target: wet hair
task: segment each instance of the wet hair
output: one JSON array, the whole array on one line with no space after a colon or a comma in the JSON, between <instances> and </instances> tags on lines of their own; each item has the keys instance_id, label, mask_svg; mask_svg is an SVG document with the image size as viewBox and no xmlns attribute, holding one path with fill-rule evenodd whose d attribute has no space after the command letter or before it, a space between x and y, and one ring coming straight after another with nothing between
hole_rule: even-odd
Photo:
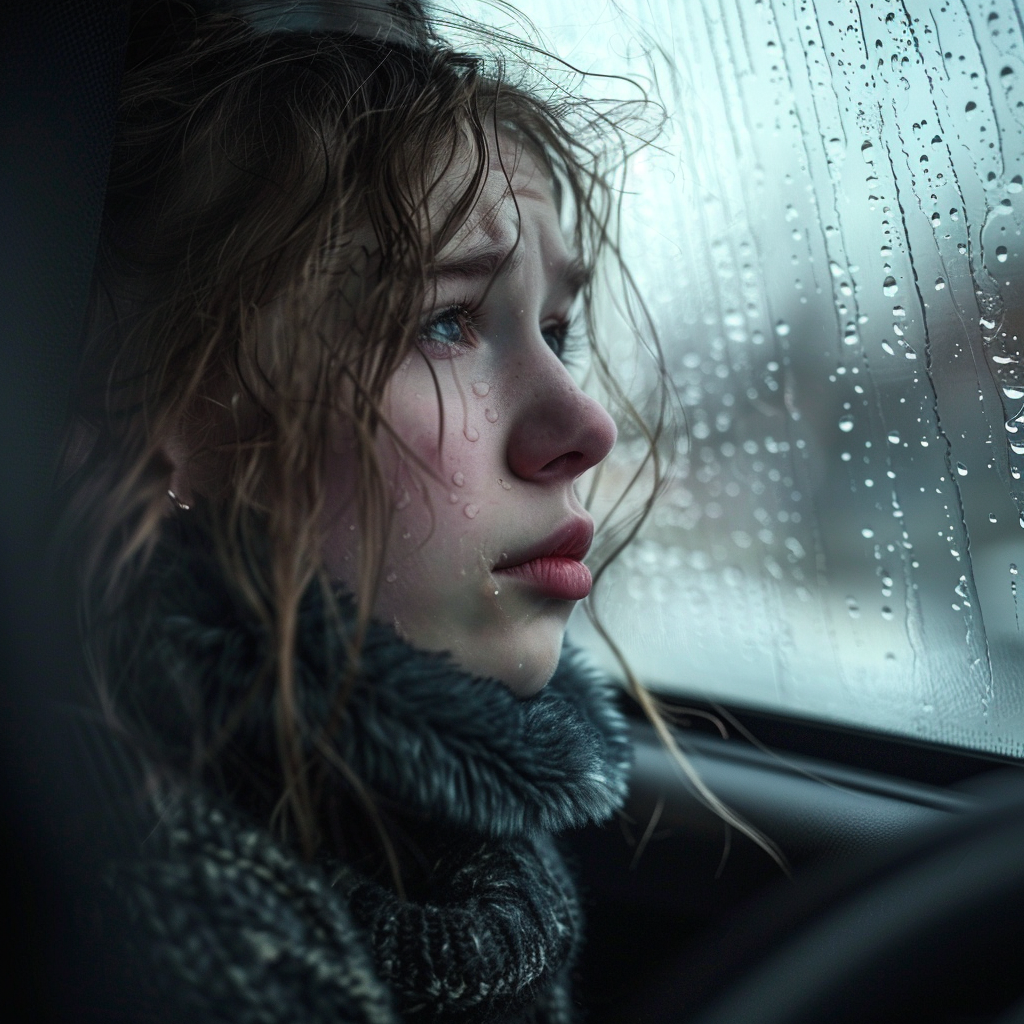
<instances>
[{"instance_id":1,"label":"wet hair","mask_svg":"<svg viewBox=\"0 0 1024 1024\"><path fill-rule=\"evenodd\" d=\"M595 274L587 277L581 304L592 375L644 454L632 482L648 482L647 496L605 530L607 563L635 536L660 486L668 391L658 343L615 244L623 172L637 141L634 112L592 102L556 88L542 96L534 69L538 52L477 27L489 57L457 51L437 36L415 0L372 0L285 5L244 3L245 14L171 0L135 3L81 372L67 448L68 534L76 539L85 647L100 704L108 721L131 738L148 767L161 770L161 754L132 717L132 670L124 652L139 635L138 614L130 615L152 555L177 508L168 495L176 462L195 480L222 574L264 625L269 640L263 676L273 684L281 789L270 824L311 857L319 845L317 794L340 767L321 737L305 736L293 656L300 599L311 584L331 593L322 562L325 452L340 423L351 437L359 533L350 670L354 669L381 577L394 500L375 454L375 439L390 428L380 406L386 384L415 343L437 256L471 214L489 166L498 163L510 179L517 153L525 146L548 172L574 254L589 268L612 267L626 311L656 370L652 395L641 415L618 384L594 327ZM620 658L635 695L698 789L728 822L751 834L693 775L649 696ZM188 771L202 775L208 751L200 746Z\"/></svg>"},{"instance_id":2,"label":"wet hair","mask_svg":"<svg viewBox=\"0 0 1024 1024\"><path fill-rule=\"evenodd\" d=\"M132 721L131 670L124 657L140 622L129 614L152 554L177 509L168 494L175 465L185 465L201 496L221 571L266 627L283 790L272 823L311 856L319 841L314 780L337 768L316 762L323 745L304 735L292 655L301 596L311 584L329 590L322 563L325 452L329 436L341 423L351 435L360 541L354 590L358 620L350 654L353 667L380 580L394 501L375 455L375 438L389 427L380 407L385 386L415 343L437 256L470 216L489 166L497 162L510 178L517 153L525 146L549 173L574 252L589 268L614 255L619 176L634 140L604 108L559 91L545 99L529 83L531 61L518 54L514 76L507 60L460 52L439 39L415 2L350 4L315 3L317 18L274 19L272 5L249 4L245 15L162 0L136 5L121 96L84 353L68 446L69 531L78 539L82 619L90 668L105 715L142 745L141 754L159 768L160 750L144 748L145 731ZM653 432L618 387L592 331L592 280L581 297L596 375L655 451ZM203 772L201 749L190 771Z\"/></svg>"}]
</instances>

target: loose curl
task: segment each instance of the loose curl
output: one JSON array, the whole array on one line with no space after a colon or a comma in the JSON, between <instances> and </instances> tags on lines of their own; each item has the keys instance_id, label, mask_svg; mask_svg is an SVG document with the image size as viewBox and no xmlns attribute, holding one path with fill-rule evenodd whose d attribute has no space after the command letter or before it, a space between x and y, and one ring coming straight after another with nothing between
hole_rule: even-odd
<instances>
[{"instance_id":1,"label":"loose curl","mask_svg":"<svg viewBox=\"0 0 1024 1024\"><path fill-rule=\"evenodd\" d=\"M321 843L318 809L327 782L338 779L363 803L401 888L394 852L372 800L332 747L329 733L307 735L293 659L300 598L311 584L332 595L322 564L325 453L340 424L353 439L359 545L354 596L358 615L345 669L353 680L382 571L394 500L377 459L375 441L390 428L380 406L387 383L413 346L437 256L470 217L492 159L511 177L515 151L526 146L548 171L576 253L590 269L613 272L627 322L654 363L656 383L641 415L615 379L594 321L595 273L581 294L593 376L609 404L646 451L625 491L645 480L647 496L604 524L605 554L594 581L639 530L662 483L669 392L656 334L617 248L619 205L627 159L638 146L636 109L584 100L554 86L542 97L532 48L479 28L493 53L486 58L454 50L436 36L414 0L374 3L371 34L356 32L355 3L321 3L320 9L342 15L331 32L270 18L206 12L174 0L142 6L129 45L83 359L66 451L67 527L80 577L80 612L87 656L103 716L130 740L154 781L204 776L231 735L199 742L188 765L170 764L135 707L132 651L145 641L143 576L175 507L167 498L175 465L186 464L202 500L222 574L267 629L269 657L246 702L272 686L281 788L269 825L311 857ZM775 848L707 791L677 747L656 706L613 645L637 699L701 796L725 819L771 852ZM430 217L431 201L457 162L460 179L439 223Z\"/></svg>"}]
</instances>

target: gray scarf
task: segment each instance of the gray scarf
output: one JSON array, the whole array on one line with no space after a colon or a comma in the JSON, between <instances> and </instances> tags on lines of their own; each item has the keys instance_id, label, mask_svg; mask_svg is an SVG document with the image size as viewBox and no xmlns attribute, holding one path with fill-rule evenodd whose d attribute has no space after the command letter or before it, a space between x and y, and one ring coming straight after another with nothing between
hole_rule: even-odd
<instances>
[{"instance_id":1,"label":"gray scarf","mask_svg":"<svg viewBox=\"0 0 1024 1024\"><path fill-rule=\"evenodd\" d=\"M208 741L240 706L248 707L216 772L166 802L136 861L117 865L111 875L138 925L161 999L196 1018L252 1022L392 1022L412 1020L461 1022L569 1022L572 1018L566 978L580 940L580 911L573 883L550 838L553 832L607 819L624 800L630 756L625 727L609 683L568 647L549 686L525 701L494 680L473 677L455 666L447 655L417 651L383 623L371 624L358 673L331 741L370 792L410 822L422 882L403 901L382 874L330 849L312 865L266 831L264 794L275 793L273 725L264 700L244 702L267 649L264 629L222 582L201 527L190 525L155 558L148 591L151 632L135 651L132 715L168 764L183 766L197 739ZM318 587L311 587L301 604L297 673L303 716L313 726L330 721L354 610L350 598L339 595L340 618L326 608Z\"/></svg>"}]
</instances>

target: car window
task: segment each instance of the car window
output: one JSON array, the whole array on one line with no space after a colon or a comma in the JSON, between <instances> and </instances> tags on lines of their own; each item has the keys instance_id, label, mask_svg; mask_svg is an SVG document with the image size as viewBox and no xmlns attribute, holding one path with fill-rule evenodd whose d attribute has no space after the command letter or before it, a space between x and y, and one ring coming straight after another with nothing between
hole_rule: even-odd
<instances>
[{"instance_id":1,"label":"car window","mask_svg":"<svg viewBox=\"0 0 1024 1024\"><path fill-rule=\"evenodd\" d=\"M1020 14L1009 0L910 0L902 4L824 0L623 0L573 5L571 19L554 4L522 3L554 50L584 71L636 75L664 104L670 119L658 145L636 158L623 214L625 250L656 322L685 417L675 474L643 533L603 580L597 607L640 677L656 689L856 725L1007 754L1024 754L1020 586L1024 584L1024 376L1019 335L1024 203L1024 55ZM614 459L625 473L636 458L636 441L626 430ZM591 79L590 92L607 93L616 83Z\"/></svg>"}]
</instances>

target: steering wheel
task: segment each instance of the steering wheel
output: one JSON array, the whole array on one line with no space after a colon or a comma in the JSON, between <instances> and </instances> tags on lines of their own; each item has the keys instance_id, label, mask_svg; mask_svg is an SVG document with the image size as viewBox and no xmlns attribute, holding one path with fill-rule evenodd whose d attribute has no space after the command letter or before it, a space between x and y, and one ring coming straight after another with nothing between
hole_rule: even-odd
<instances>
[{"instance_id":1,"label":"steering wheel","mask_svg":"<svg viewBox=\"0 0 1024 1024\"><path fill-rule=\"evenodd\" d=\"M870 864L821 872L773 894L744 918L733 920L678 961L663 985L627 1018L649 1024L882 1024L920 1021L936 1024L1024 1024L1024 782L1016 772L999 775L984 787L982 809L916 836L910 843Z\"/></svg>"}]
</instances>

